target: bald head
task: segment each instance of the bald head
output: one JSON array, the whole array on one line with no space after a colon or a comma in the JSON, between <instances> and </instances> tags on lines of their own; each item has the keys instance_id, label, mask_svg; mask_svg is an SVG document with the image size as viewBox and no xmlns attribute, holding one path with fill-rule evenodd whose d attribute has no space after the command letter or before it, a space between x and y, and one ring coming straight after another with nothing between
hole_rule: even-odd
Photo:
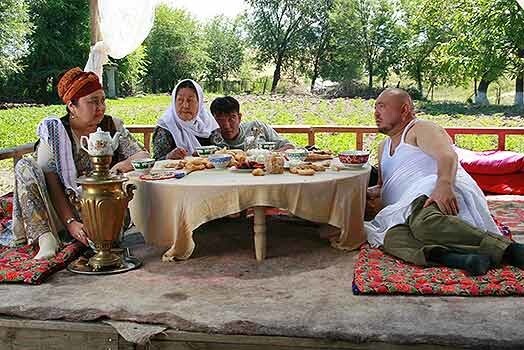
<instances>
[{"instance_id":1,"label":"bald head","mask_svg":"<svg viewBox=\"0 0 524 350\"><path fill-rule=\"evenodd\" d=\"M397 88L388 88L381 93L378 97L375 104L375 117L377 126L380 132L389 135L398 131L398 129L402 129L415 117L414 106L413 102L409 94L404 90Z\"/></svg>"},{"instance_id":2,"label":"bald head","mask_svg":"<svg viewBox=\"0 0 524 350\"><path fill-rule=\"evenodd\" d=\"M408 92L402 89L398 88L387 88L380 94L379 99L381 95L386 95L390 97L392 101L393 101L397 102L400 107L402 104L406 104L410 108L410 112L414 115L414 105L411 97Z\"/></svg>"}]
</instances>

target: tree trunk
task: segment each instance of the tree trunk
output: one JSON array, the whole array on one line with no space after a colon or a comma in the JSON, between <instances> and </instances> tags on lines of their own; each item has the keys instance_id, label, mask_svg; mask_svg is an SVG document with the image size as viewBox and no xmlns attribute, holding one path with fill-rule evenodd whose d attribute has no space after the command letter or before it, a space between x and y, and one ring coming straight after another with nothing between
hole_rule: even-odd
<instances>
[{"instance_id":1,"label":"tree trunk","mask_svg":"<svg viewBox=\"0 0 524 350\"><path fill-rule=\"evenodd\" d=\"M283 60L283 55L279 53L278 56L273 76L273 79L271 89L271 94L275 94L277 86L279 81L281 77L281 71Z\"/></svg>"},{"instance_id":2,"label":"tree trunk","mask_svg":"<svg viewBox=\"0 0 524 350\"><path fill-rule=\"evenodd\" d=\"M487 97L487 92L489 85L492 81L489 81L484 78L482 78L478 86L478 93L476 97L475 98L475 103L477 104L484 105L488 105L489 101Z\"/></svg>"},{"instance_id":3,"label":"tree trunk","mask_svg":"<svg viewBox=\"0 0 524 350\"><path fill-rule=\"evenodd\" d=\"M369 75L368 80L368 88L371 90L373 87L373 68L374 70L373 64L372 62L368 62L368 71Z\"/></svg>"},{"instance_id":4,"label":"tree trunk","mask_svg":"<svg viewBox=\"0 0 524 350\"><path fill-rule=\"evenodd\" d=\"M96 42L97 42L101 40L100 24L99 18L99 14L98 1L96 0L89 0L90 20L90 43L92 47Z\"/></svg>"},{"instance_id":5,"label":"tree trunk","mask_svg":"<svg viewBox=\"0 0 524 350\"><path fill-rule=\"evenodd\" d=\"M477 78L474 78L474 94L475 100L478 94L477 82Z\"/></svg>"},{"instance_id":6,"label":"tree trunk","mask_svg":"<svg viewBox=\"0 0 524 350\"><path fill-rule=\"evenodd\" d=\"M423 88L422 75L421 71L420 66L417 66L416 77L417 83L417 87L419 91L421 97L422 95L423 97Z\"/></svg>"},{"instance_id":7,"label":"tree trunk","mask_svg":"<svg viewBox=\"0 0 524 350\"><path fill-rule=\"evenodd\" d=\"M522 72L517 75L516 79L515 92L515 105L522 106L524 106L524 72Z\"/></svg>"},{"instance_id":8,"label":"tree trunk","mask_svg":"<svg viewBox=\"0 0 524 350\"><path fill-rule=\"evenodd\" d=\"M310 87L310 91L313 92L315 83L319 75L320 57L320 49L316 56L313 68L312 78Z\"/></svg>"}]
</instances>

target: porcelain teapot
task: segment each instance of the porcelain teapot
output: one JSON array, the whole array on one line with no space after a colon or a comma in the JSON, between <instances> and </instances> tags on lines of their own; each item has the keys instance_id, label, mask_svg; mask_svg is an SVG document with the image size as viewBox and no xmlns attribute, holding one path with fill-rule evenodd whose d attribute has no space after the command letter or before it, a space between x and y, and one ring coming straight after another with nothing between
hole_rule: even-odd
<instances>
[{"instance_id":1,"label":"porcelain teapot","mask_svg":"<svg viewBox=\"0 0 524 350\"><path fill-rule=\"evenodd\" d=\"M119 144L119 140L120 132L116 132L112 139L109 132L104 131L103 132L101 128L97 128L97 131L93 133L90 133L89 137L85 136L81 136L80 140L80 144L81 148L85 151L91 156L100 156L113 155L114 151L118 148Z\"/></svg>"}]
</instances>

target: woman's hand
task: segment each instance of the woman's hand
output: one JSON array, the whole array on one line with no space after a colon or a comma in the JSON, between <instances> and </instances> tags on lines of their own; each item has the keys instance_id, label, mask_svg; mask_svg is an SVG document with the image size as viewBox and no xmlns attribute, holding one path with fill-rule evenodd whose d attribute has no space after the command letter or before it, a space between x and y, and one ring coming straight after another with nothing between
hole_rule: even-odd
<instances>
[{"instance_id":1,"label":"woman's hand","mask_svg":"<svg viewBox=\"0 0 524 350\"><path fill-rule=\"evenodd\" d=\"M133 168L131 163L129 160L125 160L116 164L112 167L110 171L115 174L121 173L125 173L130 171L134 169Z\"/></svg>"},{"instance_id":2,"label":"woman's hand","mask_svg":"<svg viewBox=\"0 0 524 350\"><path fill-rule=\"evenodd\" d=\"M182 148L175 148L175 149L168 153L166 157L166 159L182 159L186 156L188 155L188 151L186 149Z\"/></svg>"},{"instance_id":3,"label":"woman's hand","mask_svg":"<svg viewBox=\"0 0 524 350\"><path fill-rule=\"evenodd\" d=\"M83 228L84 225L82 223L75 220L66 225L68 227L66 227L69 233L76 239L82 243L86 246L88 246L87 236Z\"/></svg>"}]
</instances>

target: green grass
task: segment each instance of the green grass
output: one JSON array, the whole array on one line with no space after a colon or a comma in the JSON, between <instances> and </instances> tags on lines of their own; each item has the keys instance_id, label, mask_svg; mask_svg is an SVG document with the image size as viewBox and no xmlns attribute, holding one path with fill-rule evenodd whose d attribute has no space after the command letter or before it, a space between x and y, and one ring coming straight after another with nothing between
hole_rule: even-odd
<instances>
[{"instance_id":1,"label":"green grass","mask_svg":"<svg viewBox=\"0 0 524 350\"><path fill-rule=\"evenodd\" d=\"M245 120L260 120L277 125L295 125L300 124L319 125L323 124L361 126L374 126L373 111L374 100L352 99L333 99L329 100L306 96L268 96L243 95L238 97ZM479 107L456 103L418 102L419 118L431 120L442 126L495 127L523 127L523 110L509 106L497 106ZM63 105L43 107L20 108L0 111L0 149L35 141L36 137L35 131L40 119L51 114L61 116L66 112ZM107 102L107 113L122 118L127 125L136 124L155 124L169 104L171 99L170 95L164 94L111 100ZM317 146L337 151L354 148L356 136L346 134L317 134ZM457 138L459 146L475 150L491 149L496 147L495 137L461 136ZM513 136L508 138L507 149L524 152L523 137ZM307 141L306 135L285 135L298 145L305 145ZM372 149L383 136L370 136L365 141L365 147ZM206 95L207 105L217 95Z\"/></svg>"}]
</instances>

